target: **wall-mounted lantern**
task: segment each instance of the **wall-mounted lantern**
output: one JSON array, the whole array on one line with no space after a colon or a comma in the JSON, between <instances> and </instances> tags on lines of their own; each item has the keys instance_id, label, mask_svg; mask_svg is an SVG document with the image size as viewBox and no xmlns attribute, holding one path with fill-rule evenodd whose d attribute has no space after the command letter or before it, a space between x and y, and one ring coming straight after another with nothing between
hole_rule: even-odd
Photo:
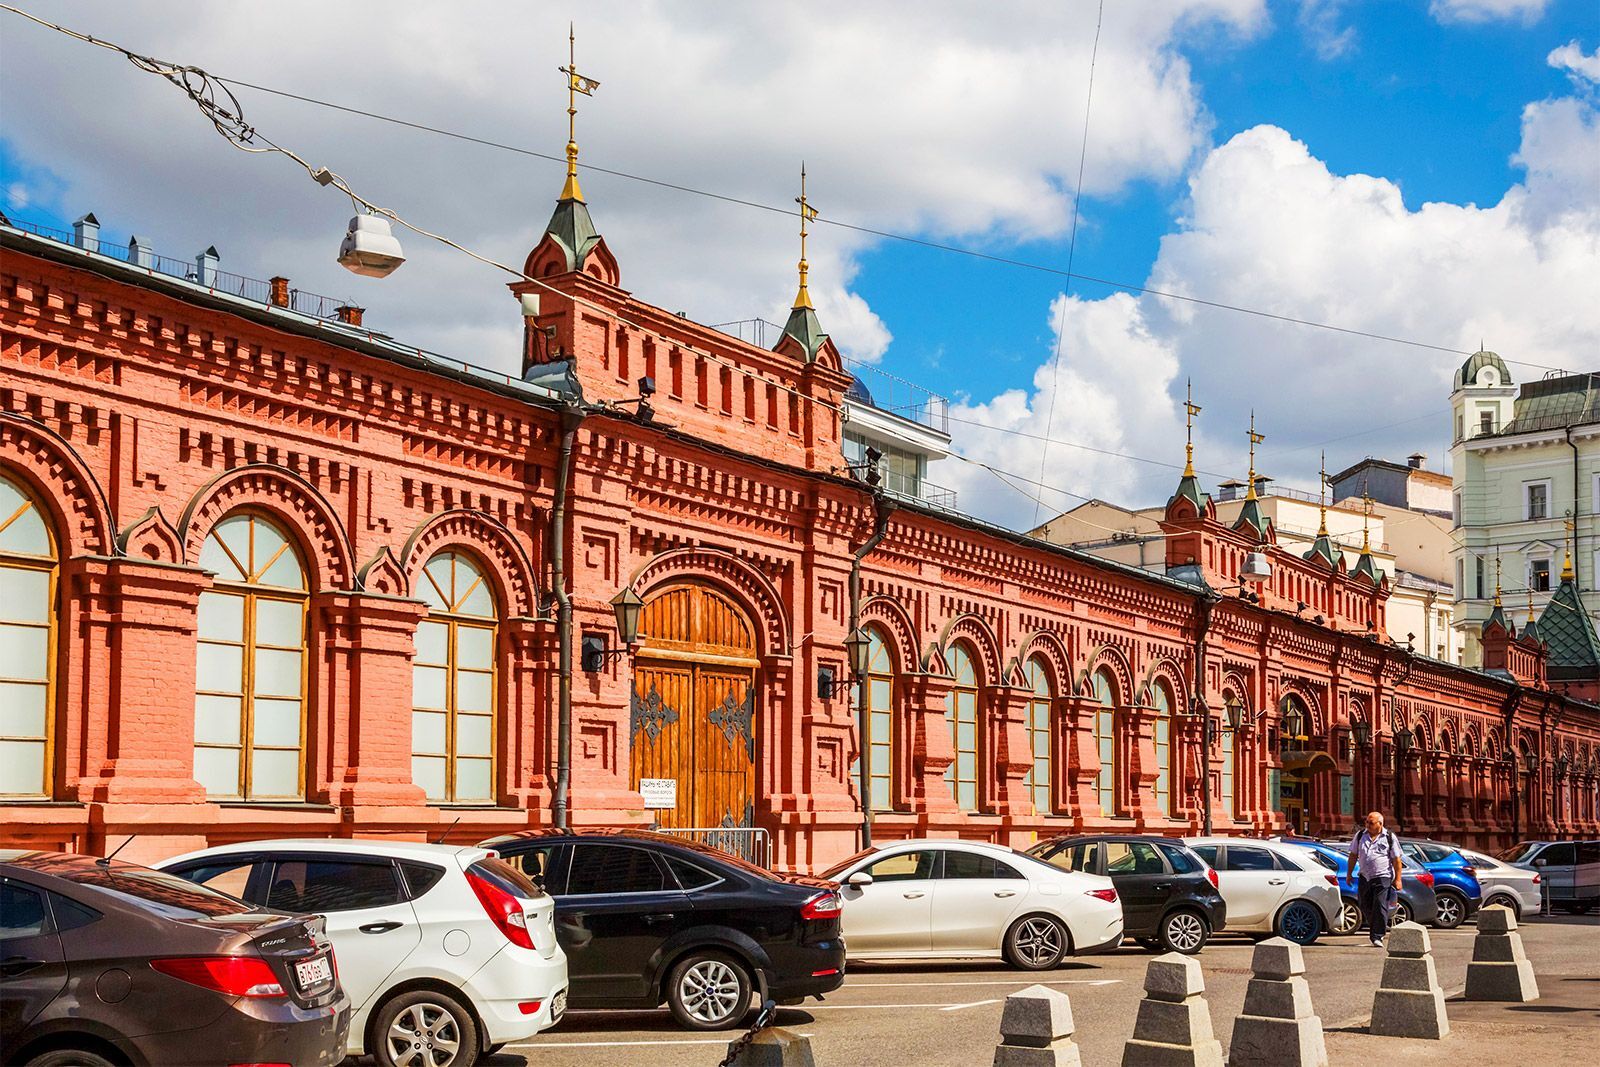
<instances>
[{"instance_id":1,"label":"wall-mounted lantern","mask_svg":"<svg viewBox=\"0 0 1600 1067\"><path fill-rule=\"evenodd\" d=\"M1403 755L1407 753L1412 749L1415 739L1411 732L1405 729L1402 729L1394 734L1394 743L1398 752Z\"/></svg>"},{"instance_id":2,"label":"wall-mounted lantern","mask_svg":"<svg viewBox=\"0 0 1600 1067\"><path fill-rule=\"evenodd\" d=\"M1536 774L1539 766L1539 758L1535 753L1530 752L1524 753L1523 760L1525 770L1530 776Z\"/></svg>"},{"instance_id":3,"label":"wall-mounted lantern","mask_svg":"<svg viewBox=\"0 0 1600 1067\"><path fill-rule=\"evenodd\" d=\"M864 629L857 627L843 640L853 677L857 680L863 679L867 675L870 664L871 649L869 636Z\"/></svg>"},{"instance_id":4,"label":"wall-mounted lantern","mask_svg":"<svg viewBox=\"0 0 1600 1067\"><path fill-rule=\"evenodd\" d=\"M1358 748L1365 749L1371 743L1371 725L1364 721L1358 720L1353 723L1351 728L1353 737Z\"/></svg>"},{"instance_id":5,"label":"wall-mounted lantern","mask_svg":"<svg viewBox=\"0 0 1600 1067\"><path fill-rule=\"evenodd\" d=\"M585 673L599 673L608 659L631 654L641 639L638 633L638 625L644 602L630 587L625 587L611 602L615 615L617 632L622 647L609 649L606 637L603 633L585 633L581 639L580 666Z\"/></svg>"}]
</instances>

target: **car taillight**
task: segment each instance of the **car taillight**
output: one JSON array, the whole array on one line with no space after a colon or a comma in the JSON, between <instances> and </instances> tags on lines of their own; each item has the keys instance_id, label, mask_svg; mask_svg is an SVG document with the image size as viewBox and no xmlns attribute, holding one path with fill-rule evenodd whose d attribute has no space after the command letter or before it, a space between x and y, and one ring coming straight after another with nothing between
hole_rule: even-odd
<instances>
[{"instance_id":1,"label":"car taillight","mask_svg":"<svg viewBox=\"0 0 1600 1067\"><path fill-rule=\"evenodd\" d=\"M1214 888L1220 890L1220 886L1218 876L1214 868L1208 867L1206 871L1207 879Z\"/></svg>"},{"instance_id":2,"label":"car taillight","mask_svg":"<svg viewBox=\"0 0 1600 1067\"><path fill-rule=\"evenodd\" d=\"M812 897L803 904L800 910L801 918L808 920L837 918L842 910L842 899L837 892L827 891Z\"/></svg>"},{"instance_id":3,"label":"car taillight","mask_svg":"<svg viewBox=\"0 0 1600 1067\"><path fill-rule=\"evenodd\" d=\"M218 956L212 957L169 958L150 960L152 969L185 982L231 996L261 998L283 997L287 992L267 962L259 957Z\"/></svg>"},{"instance_id":4,"label":"car taillight","mask_svg":"<svg viewBox=\"0 0 1600 1067\"><path fill-rule=\"evenodd\" d=\"M1336 887L1339 885L1339 880L1334 874L1325 874L1324 877L1327 883Z\"/></svg>"},{"instance_id":5,"label":"car taillight","mask_svg":"<svg viewBox=\"0 0 1600 1067\"><path fill-rule=\"evenodd\" d=\"M521 903L517 898L471 870L467 870L466 877L471 887L493 923L512 944L529 949L534 948Z\"/></svg>"},{"instance_id":6,"label":"car taillight","mask_svg":"<svg viewBox=\"0 0 1600 1067\"><path fill-rule=\"evenodd\" d=\"M1086 894L1104 901L1113 903L1118 900L1118 894L1115 888L1088 890Z\"/></svg>"},{"instance_id":7,"label":"car taillight","mask_svg":"<svg viewBox=\"0 0 1600 1067\"><path fill-rule=\"evenodd\" d=\"M1423 871L1417 871L1414 875L1417 881L1426 886L1432 887L1434 884L1434 877L1431 872Z\"/></svg>"},{"instance_id":8,"label":"car taillight","mask_svg":"<svg viewBox=\"0 0 1600 1067\"><path fill-rule=\"evenodd\" d=\"M1532 880L1532 884L1537 885L1541 884L1541 878L1539 874L1535 874Z\"/></svg>"}]
</instances>

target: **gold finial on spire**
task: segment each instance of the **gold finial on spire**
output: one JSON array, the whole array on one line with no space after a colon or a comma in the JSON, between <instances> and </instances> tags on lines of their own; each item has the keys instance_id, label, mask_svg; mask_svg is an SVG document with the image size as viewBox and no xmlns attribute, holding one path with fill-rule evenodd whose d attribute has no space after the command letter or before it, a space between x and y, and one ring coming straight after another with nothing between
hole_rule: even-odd
<instances>
[{"instance_id":1,"label":"gold finial on spire","mask_svg":"<svg viewBox=\"0 0 1600 1067\"><path fill-rule=\"evenodd\" d=\"M1370 553L1369 519L1370 519L1372 500L1363 481L1362 497L1363 501L1363 535L1362 554Z\"/></svg>"},{"instance_id":2,"label":"gold finial on spire","mask_svg":"<svg viewBox=\"0 0 1600 1067\"><path fill-rule=\"evenodd\" d=\"M1249 445L1249 470L1246 500L1252 500L1257 499L1256 485L1257 481L1256 470L1254 465L1255 453L1255 446L1265 440L1265 435L1256 432L1254 426L1254 414L1253 409L1250 414Z\"/></svg>"},{"instance_id":3,"label":"gold finial on spire","mask_svg":"<svg viewBox=\"0 0 1600 1067\"><path fill-rule=\"evenodd\" d=\"M1496 607L1500 607L1502 603L1501 594L1501 558L1497 549L1495 559L1495 594L1493 602Z\"/></svg>"},{"instance_id":4,"label":"gold finial on spire","mask_svg":"<svg viewBox=\"0 0 1600 1067\"><path fill-rule=\"evenodd\" d=\"M1194 477L1193 456L1194 448L1192 438L1193 418L1201 412L1201 407L1192 403L1192 379L1187 379L1186 384L1186 464L1183 477L1187 478Z\"/></svg>"},{"instance_id":5,"label":"gold finial on spire","mask_svg":"<svg viewBox=\"0 0 1600 1067\"><path fill-rule=\"evenodd\" d=\"M802 162L800 188L800 196L795 199L799 206L800 224L800 258L798 264L799 286L792 309L812 309L813 305L809 296L808 285L808 276L809 268L806 250L809 223L817 218L818 212L810 203L806 194L806 170Z\"/></svg>"},{"instance_id":6,"label":"gold finial on spire","mask_svg":"<svg viewBox=\"0 0 1600 1067\"><path fill-rule=\"evenodd\" d=\"M1570 581L1574 579L1575 575L1572 556L1572 544L1568 539L1569 534L1575 542L1575 520L1569 515L1564 522L1565 531L1563 539L1564 555L1564 561L1561 573L1561 581Z\"/></svg>"},{"instance_id":7,"label":"gold finial on spire","mask_svg":"<svg viewBox=\"0 0 1600 1067\"><path fill-rule=\"evenodd\" d=\"M577 174L578 147L575 138L576 95L580 93L589 97L600 86L599 82L578 73L575 64L575 32L573 24L569 22L569 64L558 69L568 77L569 103L567 111L569 118L569 140L566 146L567 170L566 180L560 199L584 202Z\"/></svg>"},{"instance_id":8,"label":"gold finial on spire","mask_svg":"<svg viewBox=\"0 0 1600 1067\"><path fill-rule=\"evenodd\" d=\"M1328 537L1326 517L1327 476L1324 450L1321 454L1321 461L1319 471L1319 537Z\"/></svg>"}]
</instances>

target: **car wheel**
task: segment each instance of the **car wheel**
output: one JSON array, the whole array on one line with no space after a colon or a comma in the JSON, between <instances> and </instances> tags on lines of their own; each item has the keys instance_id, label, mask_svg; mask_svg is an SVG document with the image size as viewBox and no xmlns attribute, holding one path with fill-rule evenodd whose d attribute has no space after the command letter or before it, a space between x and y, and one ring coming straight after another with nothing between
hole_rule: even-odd
<instances>
[{"instance_id":1,"label":"car wheel","mask_svg":"<svg viewBox=\"0 0 1600 1067\"><path fill-rule=\"evenodd\" d=\"M1313 944L1321 933L1322 917L1317 907L1303 900L1290 902L1279 914L1276 926L1277 935L1301 946Z\"/></svg>"},{"instance_id":2,"label":"car wheel","mask_svg":"<svg viewBox=\"0 0 1600 1067\"><path fill-rule=\"evenodd\" d=\"M1392 917L1392 925L1397 925L1403 923L1412 921L1413 916L1408 903L1401 899L1397 904Z\"/></svg>"},{"instance_id":3,"label":"car wheel","mask_svg":"<svg viewBox=\"0 0 1600 1067\"><path fill-rule=\"evenodd\" d=\"M1024 970L1047 970L1056 967L1068 953L1068 934L1063 925L1051 916L1035 915L1019 920L1008 930L1002 947L1006 959L1014 967Z\"/></svg>"},{"instance_id":4,"label":"car wheel","mask_svg":"<svg viewBox=\"0 0 1600 1067\"><path fill-rule=\"evenodd\" d=\"M1200 952L1208 939L1209 931L1206 921L1195 911L1185 909L1172 912L1163 919L1159 931L1160 946L1166 951L1190 955Z\"/></svg>"},{"instance_id":5,"label":"car wheel","mask_svg":"<svg viewBox=\"0 0 1600 1067\"><path fill-rule=\"evenodd\" d=\"M1483 908L1498 906L1509 909L1514 916L1519 916L1521 910L1517 899L1509 895L1497 894L1484 901Z\"/></svg>"},{"instance_id":6,"label":"car wheel","mask_svg":"<svg viewBox=\"0 0 1600 1067\"><path fill-rule=\"evenodd\" d=\"M26 1067L116 1067L114 1062L96 1053L70 1049L55 1049L43 1053L27 1061Z\"/></svg>"},{"instance_id":7,"label":"car wheel","mask_svg":"<svg viewBox=\"0 0 1600 1067\"><path fill-rule=\"evenodd\" d=\"M677 963L670 972L667 985L667 1004L679 1024L688 1029L704 1031L724 1029L737 1025L748 1012L751 994L750 979L742 967L724 954L707 952L692 952Z\"/></svg>"},{"instance_id":8,"label":"car wheel","mask_svg":"<svg viewBox=\"0 0 1600 1067\"><path fill-rule=\"evenodd\" d=\"M1445 891L1437 893L1437 907L1434 926L1440 929L1453 929L1461 925L1466 917L1466 902L1458 893Z\"/></svg>"},{"instance_id":9,"label":"car wheel","mask_svg":"<svg viewBox=\"0 0 1600 1067\"><path fill-rule=\"evenodd\" d=\"M1334 932L1341 935L1353 934L1360 931L1362 925L1363 915L1359 904L1352 900L1342 899L1339 913L1337 918Z\"/></svg>"},{"instance_id":10,"label":"car wheel","mask_svg":"<svg viewBox=\"0 0 1600 1067\"><path fill-rule=\"evenodd\" d=\"M431 990L415 990L394 996L382 1005L375 1015L368 1050L382 1067L471 1067L478 1062L479 1035L476 1022L467 1007L453 996Z\"/></svg>"}]
</instances>

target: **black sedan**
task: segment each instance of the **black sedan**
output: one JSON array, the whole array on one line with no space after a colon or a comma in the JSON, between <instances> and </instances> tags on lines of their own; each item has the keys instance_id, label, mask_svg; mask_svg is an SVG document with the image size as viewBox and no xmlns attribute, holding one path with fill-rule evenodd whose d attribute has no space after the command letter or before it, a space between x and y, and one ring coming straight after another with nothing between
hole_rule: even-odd
<instances>
[{"instance_id":1,"label":"black sedan","mask_svg":"<svg viewBox=\"0 0 1600 1067\"><path fill-rule=\"evenodd\" d=\"M641 831L593 832L527 831L482 842L522 870L556 900L556 935L569 964L569 1007L576 1009L654 1008L665 1002L681 1026L698 1031L735 1027L749 1010L752 994L790 1004L837 989L844 978L845 949L840 930L841 901L835 883L812 878L777 875L719 851L666 835Z\"/></svg>"},{"instance_id":2,"label":"black sedan","mask_svg":"<svg viewBox=\"0 0 1600 1067\"><path fill-rule=\"evenodd\" d=\"M250 1063L335 1064L343 1059L351 1013L320 918L289 917L260 910L225 895L134 864L52 852L0 851L0 1052L4 1063L41 1067L92 1067Z\"/></svg>"},{"instance_id":3,"label":"black sedan","mask_svg":"<svg viewBox=\"0 0 1600 1067\"><path fill-rule=\"evenodd\" d=\"M1216 873L1186 845L1170 839L1133 835L1088 835L1056 838L1038 843L1028 853L1063 869L1110 876L1123 905L1124 933L1147 947L1189 954L1199 953L1213 931L1225 926L1226 908L1218 887Z\"/></svg>"}]
</instances>

